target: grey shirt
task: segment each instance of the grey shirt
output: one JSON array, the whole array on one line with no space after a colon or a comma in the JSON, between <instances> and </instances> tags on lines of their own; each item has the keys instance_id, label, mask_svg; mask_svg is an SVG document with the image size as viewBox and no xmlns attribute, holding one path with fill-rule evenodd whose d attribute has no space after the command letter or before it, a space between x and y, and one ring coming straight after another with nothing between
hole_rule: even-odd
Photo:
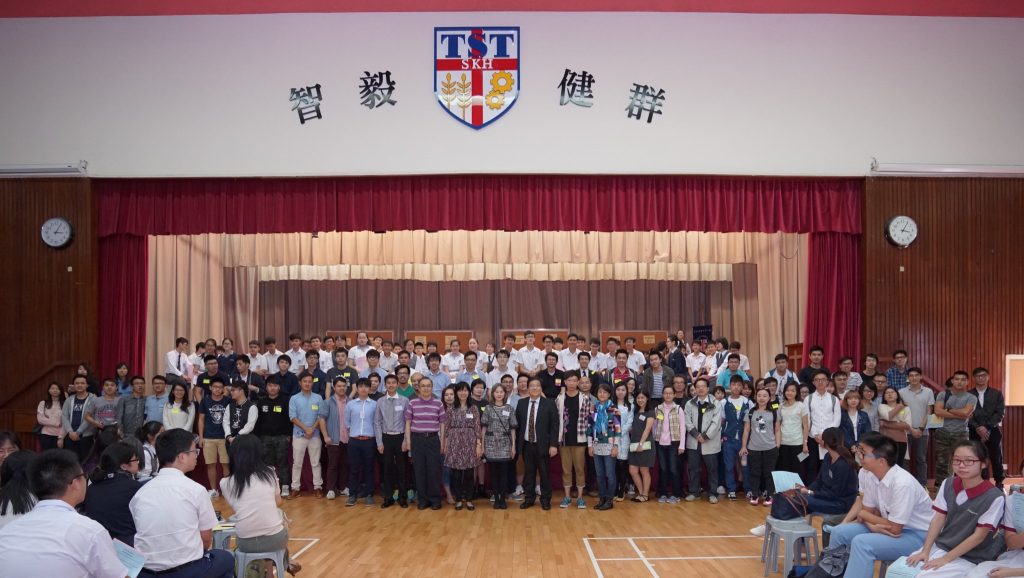
<instances>
[{"instance_id":1,"label":"grey shirt","mask_svg":"<svg viewBox=\"0 0 1024 578\"><path fill-rule=\"evenodd\" d=\"M751 451L764 451L776 448L775 427L775 413L770 410L756 410L749 412L747 417L749 421L750 431L748 440L747 449Z\"/></svg>"},{"instance_id":2,"label":"grey shirt","mask_svg":"<svg viewBox=\"0 0 1024 578\"><path fill-rule=\"evenodd\" d=\"M401 433L404 437L405 427L405 411L410 399L396 393L394 399L386 395L377 400L374 421L376 442L378 446L383 446L383 434L390 434Z\"/></svg>"},{"instance_id":3,"label":"grey shirt","mask_svg":"<svg viewBox=\"0 0 1024 578\"><path fill-rule=\"evenodd\" d=\"M938 395L936 401L943 401L945 410L956 410L968 407L972 407L977 403L977 398L973 395L966 391L958 394L951 390L948 392L943 392ZM941 428L945 432L954 434L967 433L968 419L944 418L944 422Z\"/></svg>"},{"instance_id":4,"label":"grey shirt","mask_svg":"<svg viewBox=\"0 0 1024 578\"><path fill-rule=\"evenodd\" d=\"M922 429L926 427L928 419L928 408L935 405L935 395L931 388L923 386L916 392L909 386L898 391L901 400L910 410L912 427Z\"/></svg>"}]
</instances>

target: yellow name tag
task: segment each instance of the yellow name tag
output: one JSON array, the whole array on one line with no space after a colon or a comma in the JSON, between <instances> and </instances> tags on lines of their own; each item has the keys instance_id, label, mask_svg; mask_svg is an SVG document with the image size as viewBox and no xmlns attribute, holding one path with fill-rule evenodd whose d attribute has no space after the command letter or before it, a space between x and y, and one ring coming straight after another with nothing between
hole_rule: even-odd
<instances>
[{"instance_id":1,"label":"yellow name tag","mask_svg":"<svg viewBox=\"0 0 1024 578\"><path fill-rule=\"evenodd\" d=\"M203 382L205 384L210 384L211 380L209 379L204 379Z\"/></svg>"},{"instance_id":2,"label":"yellow name tag","mask_svg":"<svg viewBox=\"0 0 1024 578\"><path fill-rule=\"evenodd\" d=\"M472 378L475 379L473 380L479 379L479 375L477 374L473 374Z\"/></svg>"},{"instance_id":3,"label":"yellow name tag","mask_svg":"<svg viewBox=\"0 0 1024 578\"><path fill-rule=\"evenodd\" d=\"M560 379L555 379L555 383L556 385L560 385L562 382L562 380Z\"/></svg>"},{"instance_id":4,"label":"yellow name tag","mask_svg":"<svg viewBox=\"0 0 1024 578\"><path fill-rule=\"evenodd\" d=\"M658 413L656 417L657 417L658 420L664 420L664 414L660 413Z\"/></svg>"},{"instance_id":5,"label":"yellow name tag","mask_svg":"<svg viewBox=\"0 0 1024 578\"><path fill-rule=\"evenodd\" d=\"M314 377L314 383L319 382L319 378L318 377Z\"/></svg>"},{"instance_id":6,"label":"yellow name tag","mask_svg":"<svg viewBox=\"0 0 1024 578\"><path fill-rule=\"evenodd\" d=\"M282 413L283 408L280 406L276 406L273 408L273 412L278 413Z\"/></svg>"},{"instance_id":7,"label":"yellow name tag","mask_svg":"<svg viewBox=\"0 0 1024 578\"><path fill-rule=\"evenodd\" d=\"M312 410L316 410L318 409L318 405L312 405L311 408Z\"/></svg>"},{"instance_id":8,"label":"yellow name tag","mask_svg":"<svg viewBox=\"0 0 1024 578\"><path fill-rule=\"evenodd\" d=\"M175 414L180 413L181 410L178 408L172 408L171 411L172 414Z\"/></svg>"}]
</instances>

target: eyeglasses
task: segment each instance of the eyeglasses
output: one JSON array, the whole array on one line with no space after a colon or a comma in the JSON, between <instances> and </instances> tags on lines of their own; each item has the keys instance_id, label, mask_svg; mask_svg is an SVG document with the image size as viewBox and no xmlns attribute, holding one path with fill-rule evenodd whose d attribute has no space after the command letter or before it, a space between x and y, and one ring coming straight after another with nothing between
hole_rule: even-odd
<instances>
[{"instance_id":1,"label":"eyeglasses","mask_svg":"<svg viewBox=\"0 0 1024 578\"><path fill-rule=\"evenodd\" d=\"M951 461L953 465L958 466L972 466L982 461L978 459L966 458L968 459L953 458Z\"/></svg>"},{"instance_id":2,"label":"eyeglasses","mask_svg":"<svg viewBox=\"0 0 1024 578\"><path fill-rule=\"evenodd\" d=\"M130 459L128 463L136 463L140 462L140 459L136 457L137 458L134 458Z\"/></svg>"}]
</instances>

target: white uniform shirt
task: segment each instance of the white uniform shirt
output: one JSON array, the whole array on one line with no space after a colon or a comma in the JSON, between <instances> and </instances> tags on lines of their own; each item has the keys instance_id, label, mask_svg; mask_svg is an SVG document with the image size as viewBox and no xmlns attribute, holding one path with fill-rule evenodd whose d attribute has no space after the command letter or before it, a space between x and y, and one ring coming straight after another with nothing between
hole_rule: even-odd
<instances>
[{"instance_id":1,"label":"white uniform shirt","mask_svg":"<svg viewBox=\"0 0 1024 578\"><path fill-rule=\"evenodd\" d=\"M381 354L379 363L380 367L390 374L393 373L398 364L398 356L393 351L389 356L385 356Z\"/></svg>"},{"instance_id":2,"label":"white uniform shirt","mask_svg":"<svg viewBox=\"0 0 1024 578\"><path fill-rule=\"evenodd\" d=\"M820 436L825 429L839 426L843 410L837 398L828 392L821 394L814 390L804 401L808 408L810 423L809 437Z\"/></svg>"},{"instance_id":3,"label":"white uniform shirt","mask_svg":"<svg viewBox=\"0 0 1024 578\"><path fill-rule=\"evenodd\" d=\"M249 355L250 359L250 371L262 375L263 372L270 373L270 368L267 364L267 360L265 356L261 354L254 355ZM276 362L275 360L274 371L276 371Z\"/></svg>"},{"instance_id":4,"label":"white uniform shirt","mask_svg":"<svg viewBox=\"0 0 1024 578\"><path fill-rule=\"evenodd\" d=\"M187 353L182 353L175 350L171 350L166 355L165 374L169 374L186 377L189 373L189 367L191 356Z\"/></svg>"},{"instance_id":5,"label":"white uniform shirt","mask_svg":"<svg viewBox=\"0 0 1024 578\"><path fill-rule=\"evenodd\" d=\"M574 353L567 349L563 349L559 354L559 358L560 358L558 367L564 371L573 370L579 370L580 366L578 357L582 350L577 349Z\"/></svg>"},{"instance_id":6,"label":"white uniform shirt","mask_svg":"<svg viewBox=\"0 0 1024 578\"><path fill-rule=\"evenodd\" d=\"M501 382L501 377L505 375L511 375L513 379L513 389L514 389L518 374L515 367L513 367L510 363L504 371L503 371L496 367L484 377L489 389Z\"/></svg>"},{"instance_id":7,"label":"white uniform shirt","mask_svg":"<svg viewBox=\"0 0 1024 578\"><path fill-rule=\"evenodd\" d=\"M862 484L859 488L863 494L863 506L878 509L882 517L891 522L900 524L905 528L927 531L933 516L931 499L925 490L912 474L900 467L894 465L880 481L872 474L860 477Z\"/></svg>"},{"instance_id":8,"label":"white uniform shirt","mask_svg":"<svg viewBox=\"0 0 1024 578\"><path fill-rule=\"evenodd\" d=\"M639 373L646 362L644 354L638 350L634 349L633 353L627 358L627 367Z\"/></svg>"},{"instance_id":9,"label":"white uniform shirt","mask_svg":"<svg viewBox=\"0 0 1024 578\"><path fill-rule=\"evenodd\" d=\"M319 360L319 369L325 373L329 371L334 368L334 362L332 353L324 350L318 350ZM397 356L395 357L396 361L397 361ZM383 363L383 357L382 360Z\"/></svg>"},{"instance_id":10,"label":"white uniform shirt","mask_svg":"<svg viewBox=\"0 0 1024 578\"><path fill-rule=\"evenodd\" d=\"M705 364L707 359L704 353L692 353L692 352L686 356L685 361L687 368L691 375L697 374Z\"/></svg>"},{"instance_id":11,"label":"white uniform shirt","mask_svg":"<svg viewBox=\"0 0 1024 578\"><path fill-rule=\"evenodd\" d=\"M289 369L292 373L297 375L306 369L306 352L300 348L297 351L289 349L286 353L292 361Z\"/></svg>"},{"instance_id":12,"label":"white uniform shirt","mask_svg":"<svg viewBox=\"0 0 1024 578\"><path fill-rule=\"evenodd\" d=\"M131 500L129 506L136 526L135 547L146 556L145 568L156 571L170 569L200 558L205 554L200 532L212 529L218 522L206 489L185 476L183 472L174 468L164 468L153 479L142 486Z\"/></svg>"},{"instance_id":13,"label":"white uniform shirt","mask_svg":"<svg viewBox=\"0 0 1024 578\"><path fill-rule=\"evenodd\" d=\"M1006 502L1005 497L998 497L992 503L986 511L978 518L977 527L985 527L994 532L998 529L1003 519ZM948 478L943 481L934 501L933 509L938 512L944 514L948 513L948 506L945 497L945 485L955 478ZM963 505L969 498L967 490L961 488L955 497L957 505ZM982 493L988 489L991 484L984 483L972 490Z\"/></svg>"},{"instance_id":14,"label":"white uniform shirt","mask_svg":"<svg viewBox=\"0 0 1024 578\"><path fill-rule=\"evenodd\" d=\"M532 350L526 347L517 351L518 362L522 367L524 373L534 371L540 371L545 367L544 362L544 350L534 347Z\"/></svg>"},{"instance_id":15,"label":"white uniform shirt","mask_svg":"<svg viewBox=\"0 0 1024 578\"><path fill-rule=\"evenodd\" d=\"M366 354L371 348L369 345L361 347L357 345L349 349L348 355L351 362L358 372L362 372L368 368L368 364L366 360Z\"/></svg>"},{"instance_id":16,"label":"white uniform shirt","mask_svg":"<svg viewBox=\"0 0 1024 578\"><path fill-rule=\"evenodd\" d=\"M267 367L268 374L278 373L279 368L277 362L280 356L284 354L281 350L276 350L273 352L268 351L263 354L263 360Z\"/></svg>"},{"instance_id":17,"label":"white uniform shirt","mask_svg":"<svg viewBox=\"0 0 1024 578\"><path fill-rule=\"evenodd\" d=\"M450 373L457 373L461 372L465 369L464 354L457 352L455 353L449 352L442 356L441 363L441 370Z\"/></svg>"},{"instance_id":18,"label":"white uniform shirt","mask_svg":"<svg viewBox=\"0 0 1024 578\"><path fill-rule=\"evenodd\" d=\"M614 367L614 359L606 353L600 351L595 354L591 352L591 360L588 367L593 370L599 372L608 370Z\"/></svg>"}]
</instances>

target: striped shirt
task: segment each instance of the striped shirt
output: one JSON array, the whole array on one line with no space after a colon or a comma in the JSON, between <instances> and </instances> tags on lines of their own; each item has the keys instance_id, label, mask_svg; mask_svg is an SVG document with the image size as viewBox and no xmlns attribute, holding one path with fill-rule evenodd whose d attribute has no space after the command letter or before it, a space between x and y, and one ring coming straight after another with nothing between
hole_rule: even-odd
<instances>
[{"instance_id":1,"label":"striped shirt","mask_svg":"<svg viewBox=\"0 0 1024 578\"><path fill-rule=\"evenodd\" d=\"M445 414L443 403L438 398L425 399L418 397L411 400L405 410L405 420L411 423L410 431L416 433L435 433L439 432L441 423L444 418Z\"/></svg>"}]
</instances>

